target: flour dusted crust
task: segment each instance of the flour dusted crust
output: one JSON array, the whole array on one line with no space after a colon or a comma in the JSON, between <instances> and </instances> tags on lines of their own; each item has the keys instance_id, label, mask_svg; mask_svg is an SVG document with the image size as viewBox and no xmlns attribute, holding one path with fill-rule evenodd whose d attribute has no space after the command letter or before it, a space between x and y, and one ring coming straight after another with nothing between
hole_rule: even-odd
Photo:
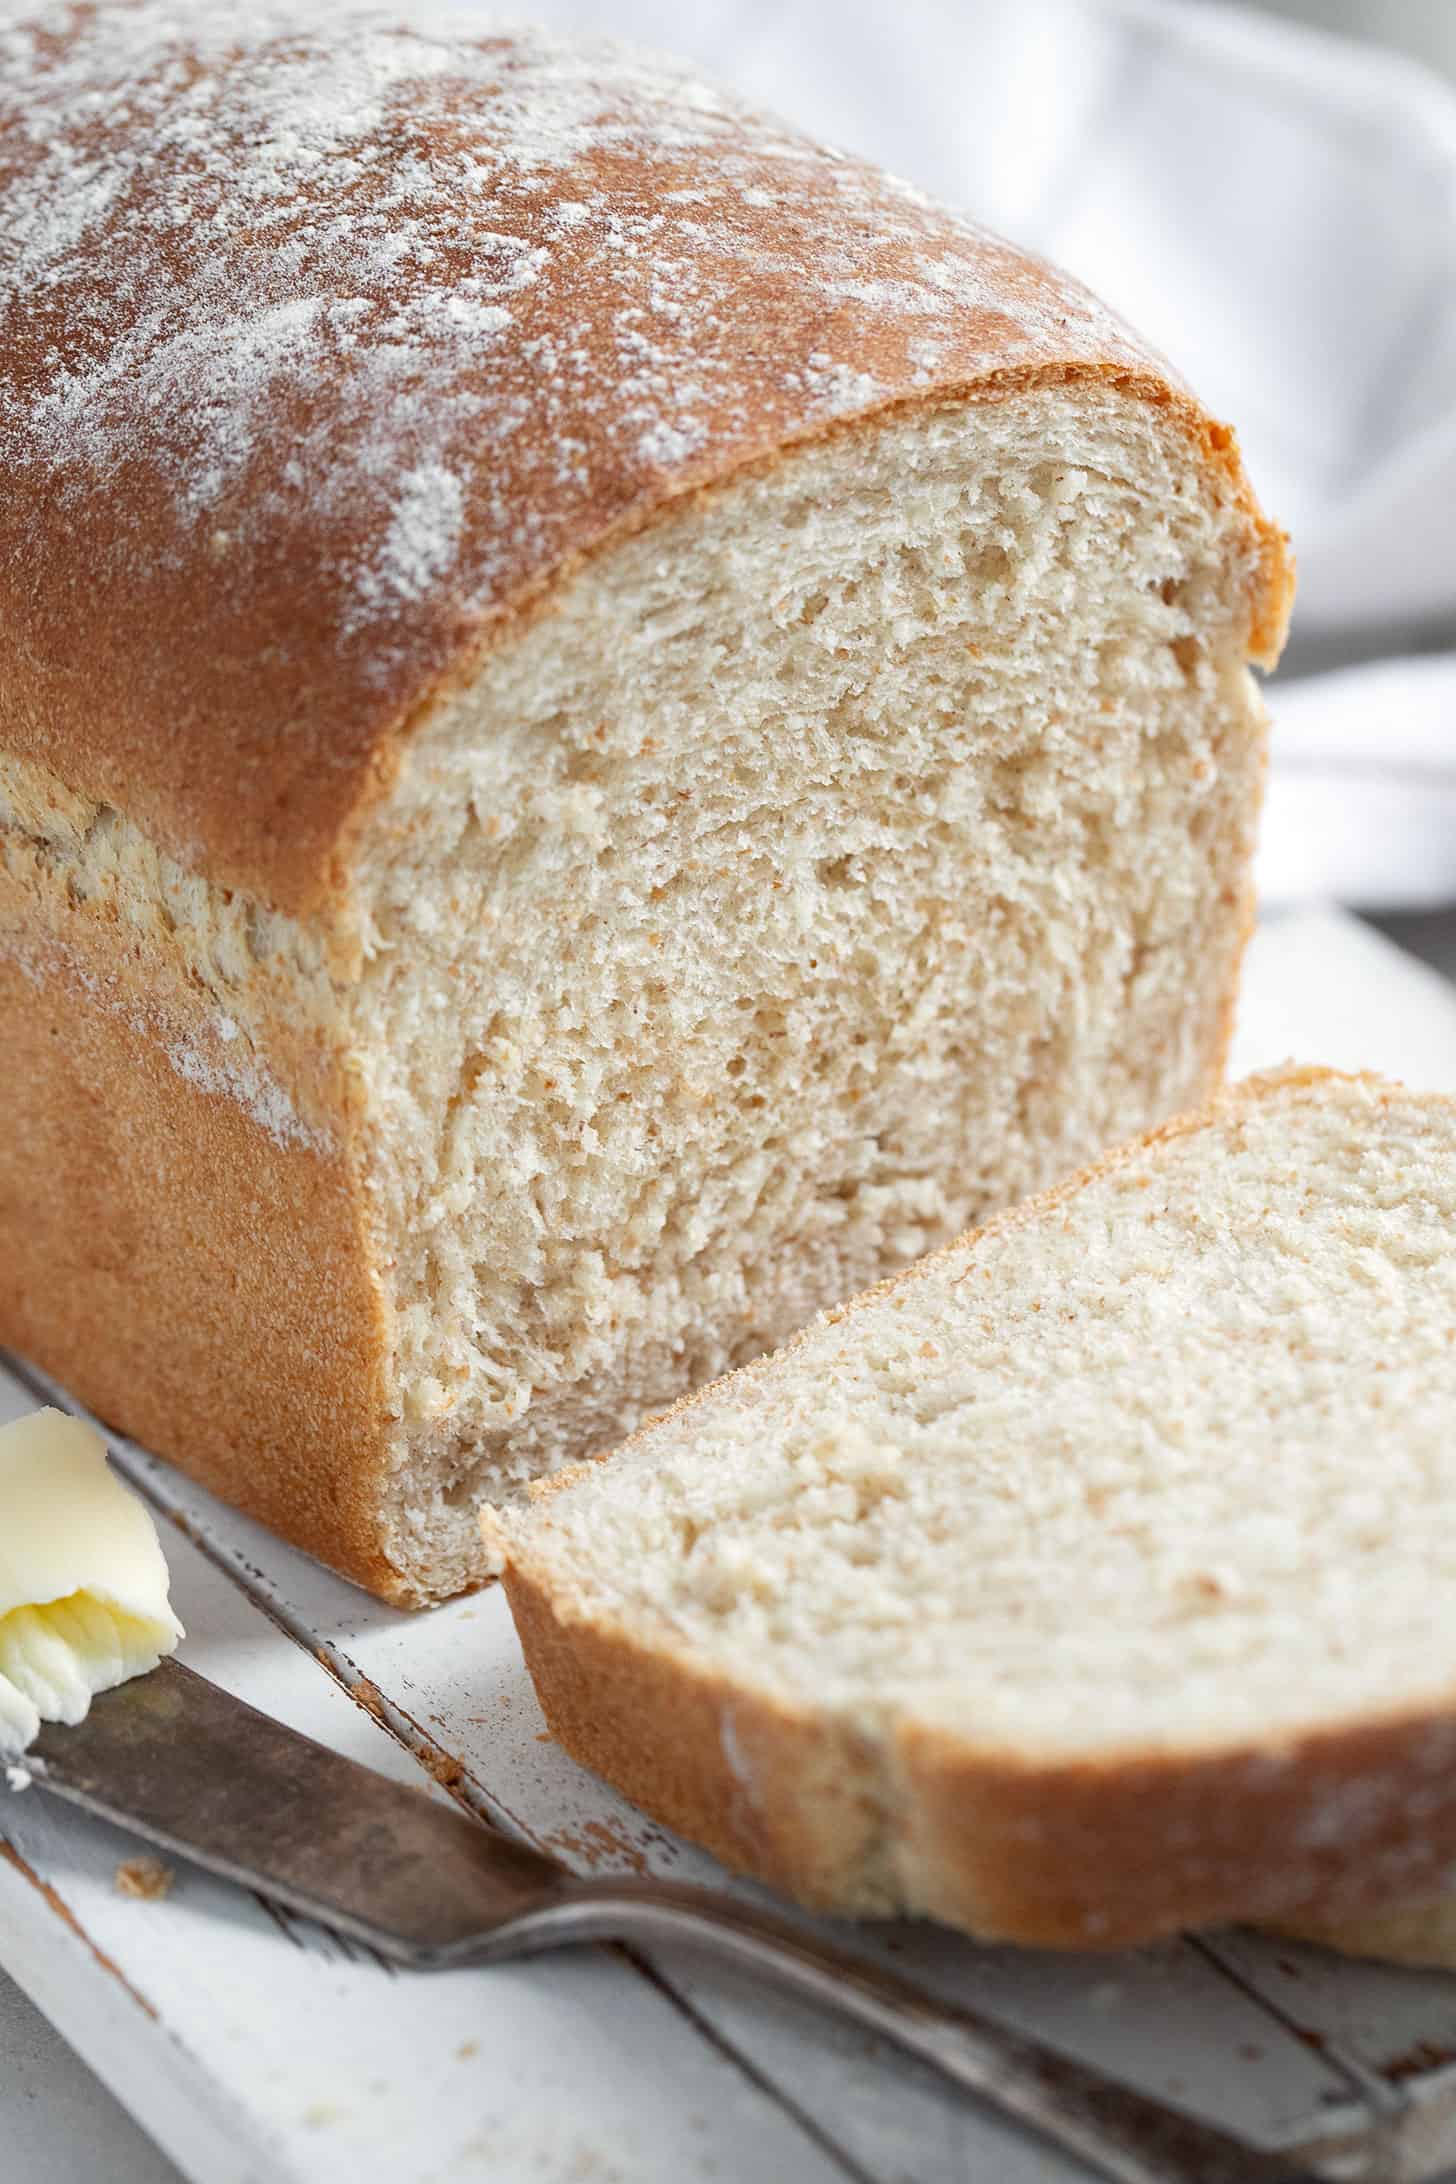
<instances>
[{"instance_id":1,"label":"flour dusted crust","mask_svg":"<svg viewBox=\"0 0 1456 2184\"><path fill-rule=\"evenodd\" d=\"M662 62L531 32L475 38L399 27L387 11L330 38L283 4L106 0L40 12L0 27L0 218L10 254L0 375L0 687L6 745L126 813L187 866L290 912L316 911L340 891L351 829L390 782L411 722L506 626L585 556L676 502L805 441L903 405L996 396L1031 384L1103 380L1175 413L1258 535L1249 649L1277 653L1292 583L1282 539L1254 509L1229 430L1209 420L1165 364L1080 286L850 157L824 149Z\"/></svg>"},{"instance_id":2,"label":"flour dusted crust","mask_svg":"<svg viewBox=\"0 0 1456 2184\"><path fill-rule=\"evenodd\" d=\"M484 1512L481 1524L501 1570L533 1681L557 1741L650 1812L709 1848L725 1862L822 1909L872 1916L907 1910L938 1917L986 1939L1057 1948L1111 1949L1238 1918L1363 1954L1450 1963L1450 1927L1423 1915L1448 1884L1456 1842L1456 1691L1440 1702L1233 1748L1201 1745L1195 1724L1179 1746L1060 1761L977 1745L906 1719L878 1755L848 1722L719 1673L664 1631L650 1640L574 1586L569 1567L553 1561L548 1525ZM1291 1068L1247 1081L1209 1109L1162 1126L828 1316L843 1321L968 1245L986 1251L1104 1175L1132 1166L1238 1106L1354 1082L1384 1104L1392 1087L1319 1069ZM632 1439L635 1446L733 1386L769 1372L815 1335L811 1327L777 1353L690 1395ZM579 1465L531 1488L542 1513L584 1473Z\"/></svg>"}]
</instances>

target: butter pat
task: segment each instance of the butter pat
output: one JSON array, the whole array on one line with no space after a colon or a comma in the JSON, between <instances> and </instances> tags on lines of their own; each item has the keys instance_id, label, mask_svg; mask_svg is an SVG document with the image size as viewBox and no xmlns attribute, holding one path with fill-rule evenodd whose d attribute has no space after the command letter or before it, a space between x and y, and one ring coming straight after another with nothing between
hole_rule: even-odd
<instances>
[{"instance_id":1,"label":"butter pat","mask_svg":"<svg viewBox=\"0 0 1456 2184\"><path fill-rule=\"evenodd\" d=\"M149 1512L109 1469L102 1442L89 1426L49 1408L0 1428L0 1760L14 1757L33 1740L43 1719L73 1724L84 1718L93 1695L155 1667L184 1634L168 1603L168 1570Z\"/></svg>"}]
</instances>

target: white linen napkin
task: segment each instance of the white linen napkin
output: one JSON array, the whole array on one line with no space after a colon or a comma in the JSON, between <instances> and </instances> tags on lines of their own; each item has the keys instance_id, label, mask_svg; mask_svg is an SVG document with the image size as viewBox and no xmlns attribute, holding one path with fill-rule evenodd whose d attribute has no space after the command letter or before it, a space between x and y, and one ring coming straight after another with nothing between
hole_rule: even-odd
<instances>
[{"instance_id":1,"label":"white linen napkin","mask_svg":"<svg viewBox=\"0 0 1456 2184\"><path fill-rule=\"evenodd\" d=\"M1456 653L1427 658L1397 659L1272 686L1273 754L1257 868L1261 897L1266 904L1325 898L1394 910L1429 909L1456 902Z\"/></svg>"}]
</instances>

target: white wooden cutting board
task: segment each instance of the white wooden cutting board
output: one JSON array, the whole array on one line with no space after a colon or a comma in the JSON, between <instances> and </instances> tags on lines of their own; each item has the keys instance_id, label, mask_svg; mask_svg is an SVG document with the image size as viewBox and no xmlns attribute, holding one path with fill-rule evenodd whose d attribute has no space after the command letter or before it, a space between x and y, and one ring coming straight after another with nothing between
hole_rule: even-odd
<instances>
[{"instance_id":1,"label":"white wooden cutting board","mask_svg":"<svg viewBox=\"0 0 1456 2184\"><path fill-rule=\"evenodd\" d=\"M479 2177L557 2184L855 2179L887 2184L1050 2184L1077 2174L872 2042L694 1959L596 1950L487 1971L410 1976L200 1874L180 1869L165 1901L137 1901L116 1892L114 1873L136 1844L33 1790L0 1794L0 1961L182 2169L205 2184L412 2184ZM498 1590L413 1618L381 1607L274 1540L139 1449L112 1439L114 1458L159 1512L190 1666L300 1729L387 1773L456 1795L583 1869L651 1871L749 1891L575 1768L547 1737ZM1237 1935L1089 1962L978 1949L938 1929L884 1926L852 1937L906 1970L1252 2136L1274 2143L1420 2072L1443 2097L1456 2044L1456 1979L1362 1966ZM1456 1088L1456 991L1352 920L1307 913L1260 934L1253 952L1238 1058L1245 1068L1288 1057L1383 1067L1418 1084ZM0 1377L0 1420L57 1395L18 1364Z\"/></svg>"}]
</instances>

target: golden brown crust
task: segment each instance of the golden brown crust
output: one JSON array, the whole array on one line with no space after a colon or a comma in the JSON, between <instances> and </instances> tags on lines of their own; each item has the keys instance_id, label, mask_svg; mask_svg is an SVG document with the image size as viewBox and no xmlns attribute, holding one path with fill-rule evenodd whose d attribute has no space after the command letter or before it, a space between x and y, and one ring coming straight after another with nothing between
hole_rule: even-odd
<instances>
[{"instance_id":1,"label":"golden brown crust","mask_svg":"<svg viewBox=\"0 0 1456 2184\"><path fill-rule=\"evenodd\" d=\"M387 1431L382 1301L367 1271L359 1193L348 1160L287 1096L274 1070L300 1076L276 1051L251 1079L255 1114L216 1074L229 1064L214 1040L215 1008L180 976L165 948L79 916L47 933L41 902L0 872L0 1044L6 1057L4 1126L0 1138L0 1339L54 1374L106 1422L169 1457L226 1498L386 1598L405 1593L381 1551L379 1500Z\"/></svg>"},{"instance_id":2,"label":"golden brown crust","mask_svg":"<svg viewBox=\"0 0 1456 2184\"><path fill-rule=\"evenodd\" d=\"M126 813L190 868L301 915L327 904L343 885L352 829L393 777L412 720L588 554L788 447L900 407L996 397L1034 384L1103 383L1160 408L1189 435L1202 470L1249 518L1251 653L1278 653L1292 579L1283 539L1256 510L1229 430L1209 419L1156 356L1074 283L881 176L695 86L677 69L527 35L452 41L343 19L246 35L204 0L113 1L48 11L11 38L0 74L0 218L15 246L0 383L8 455L0 504L0 679L7 743ZM79 238L54 213L84 179L87 216Z\"/></svg>"},{"instance_id":3,"label":"golden brown crust","mask_svg":"<svg viewBox=\"0 0 1456 2184\"><path fill-rule=\"evenodd\" d=\"M741 1691L684 1659L647 1647L616 1627L564 1620L550 1591L526 1567L513 1564L506 1579L510 1604L547 1721L563 1749L617 1785L662 1821L709 1849L728 1866L769 1879L808 1903L828 1908L854 1898L881 1831L875 1767L844 1727L807 1712L780 1707L758 1694Z\"/></svg>"},{"instance_id":4,"label":"golden brown crust","mask_svg":"<svg viewBox=\"0 0 1456 2184\"><path fill-rule=\"evenodd\" d=\"M817 1907L869 1912L898 1906L939 1917L984 1937L1050 1947L1113 1948L1232 1919L1326 1920L1441 1886L1456 1852L1456 1690L1418 1711L1236 1750L1130 1751L1089 1762L1033 1762L909 1722L883 1760L845 1725L786 1707L711 1670L668 1636L650 1645L553 1574L549 1541L536 1544L508 1519L490 1527L529 1667L551 1727L564 1747L650 1811L737 1866ZM1363 1084L1379 1099L1396 1094L1382 1079L1293 1067L1249 1080L1203 1111L1176 1119L944 1250L993 1242L1081 1189L1204 1125L1211 1113L1324 1085ZM886 1280L831 1317L846 1317L917 1276L913 1267ZM569 1491L576 1467L532 1488L538 1502ZM719 1390L773 1368L765 1358L714 1384ZM713 1393L703 1388L663 1415L677 1422Z\"/></svg>"},{"instance_id":5,"label":"golden brown crust","mask_svg":"<svg viewBox=\"0 0 1456 2184\"><path fill-rule=\"evenodd\" d=\"M1438 1887L1456 1851L1456 1695L1454 1689L1441 1706L1412 1715L1230 1752L1116 1755L1098 1766L1025 1766L976 1756L950 1737L907 1727L897 1752L903 1787L905 1893L909 1906L989 1937L1038 1946L1099 1949L1131 1946L1179 1931L1282 1913L1338 1916L1399 1894Z\"/></svg>"}]
</instances>

